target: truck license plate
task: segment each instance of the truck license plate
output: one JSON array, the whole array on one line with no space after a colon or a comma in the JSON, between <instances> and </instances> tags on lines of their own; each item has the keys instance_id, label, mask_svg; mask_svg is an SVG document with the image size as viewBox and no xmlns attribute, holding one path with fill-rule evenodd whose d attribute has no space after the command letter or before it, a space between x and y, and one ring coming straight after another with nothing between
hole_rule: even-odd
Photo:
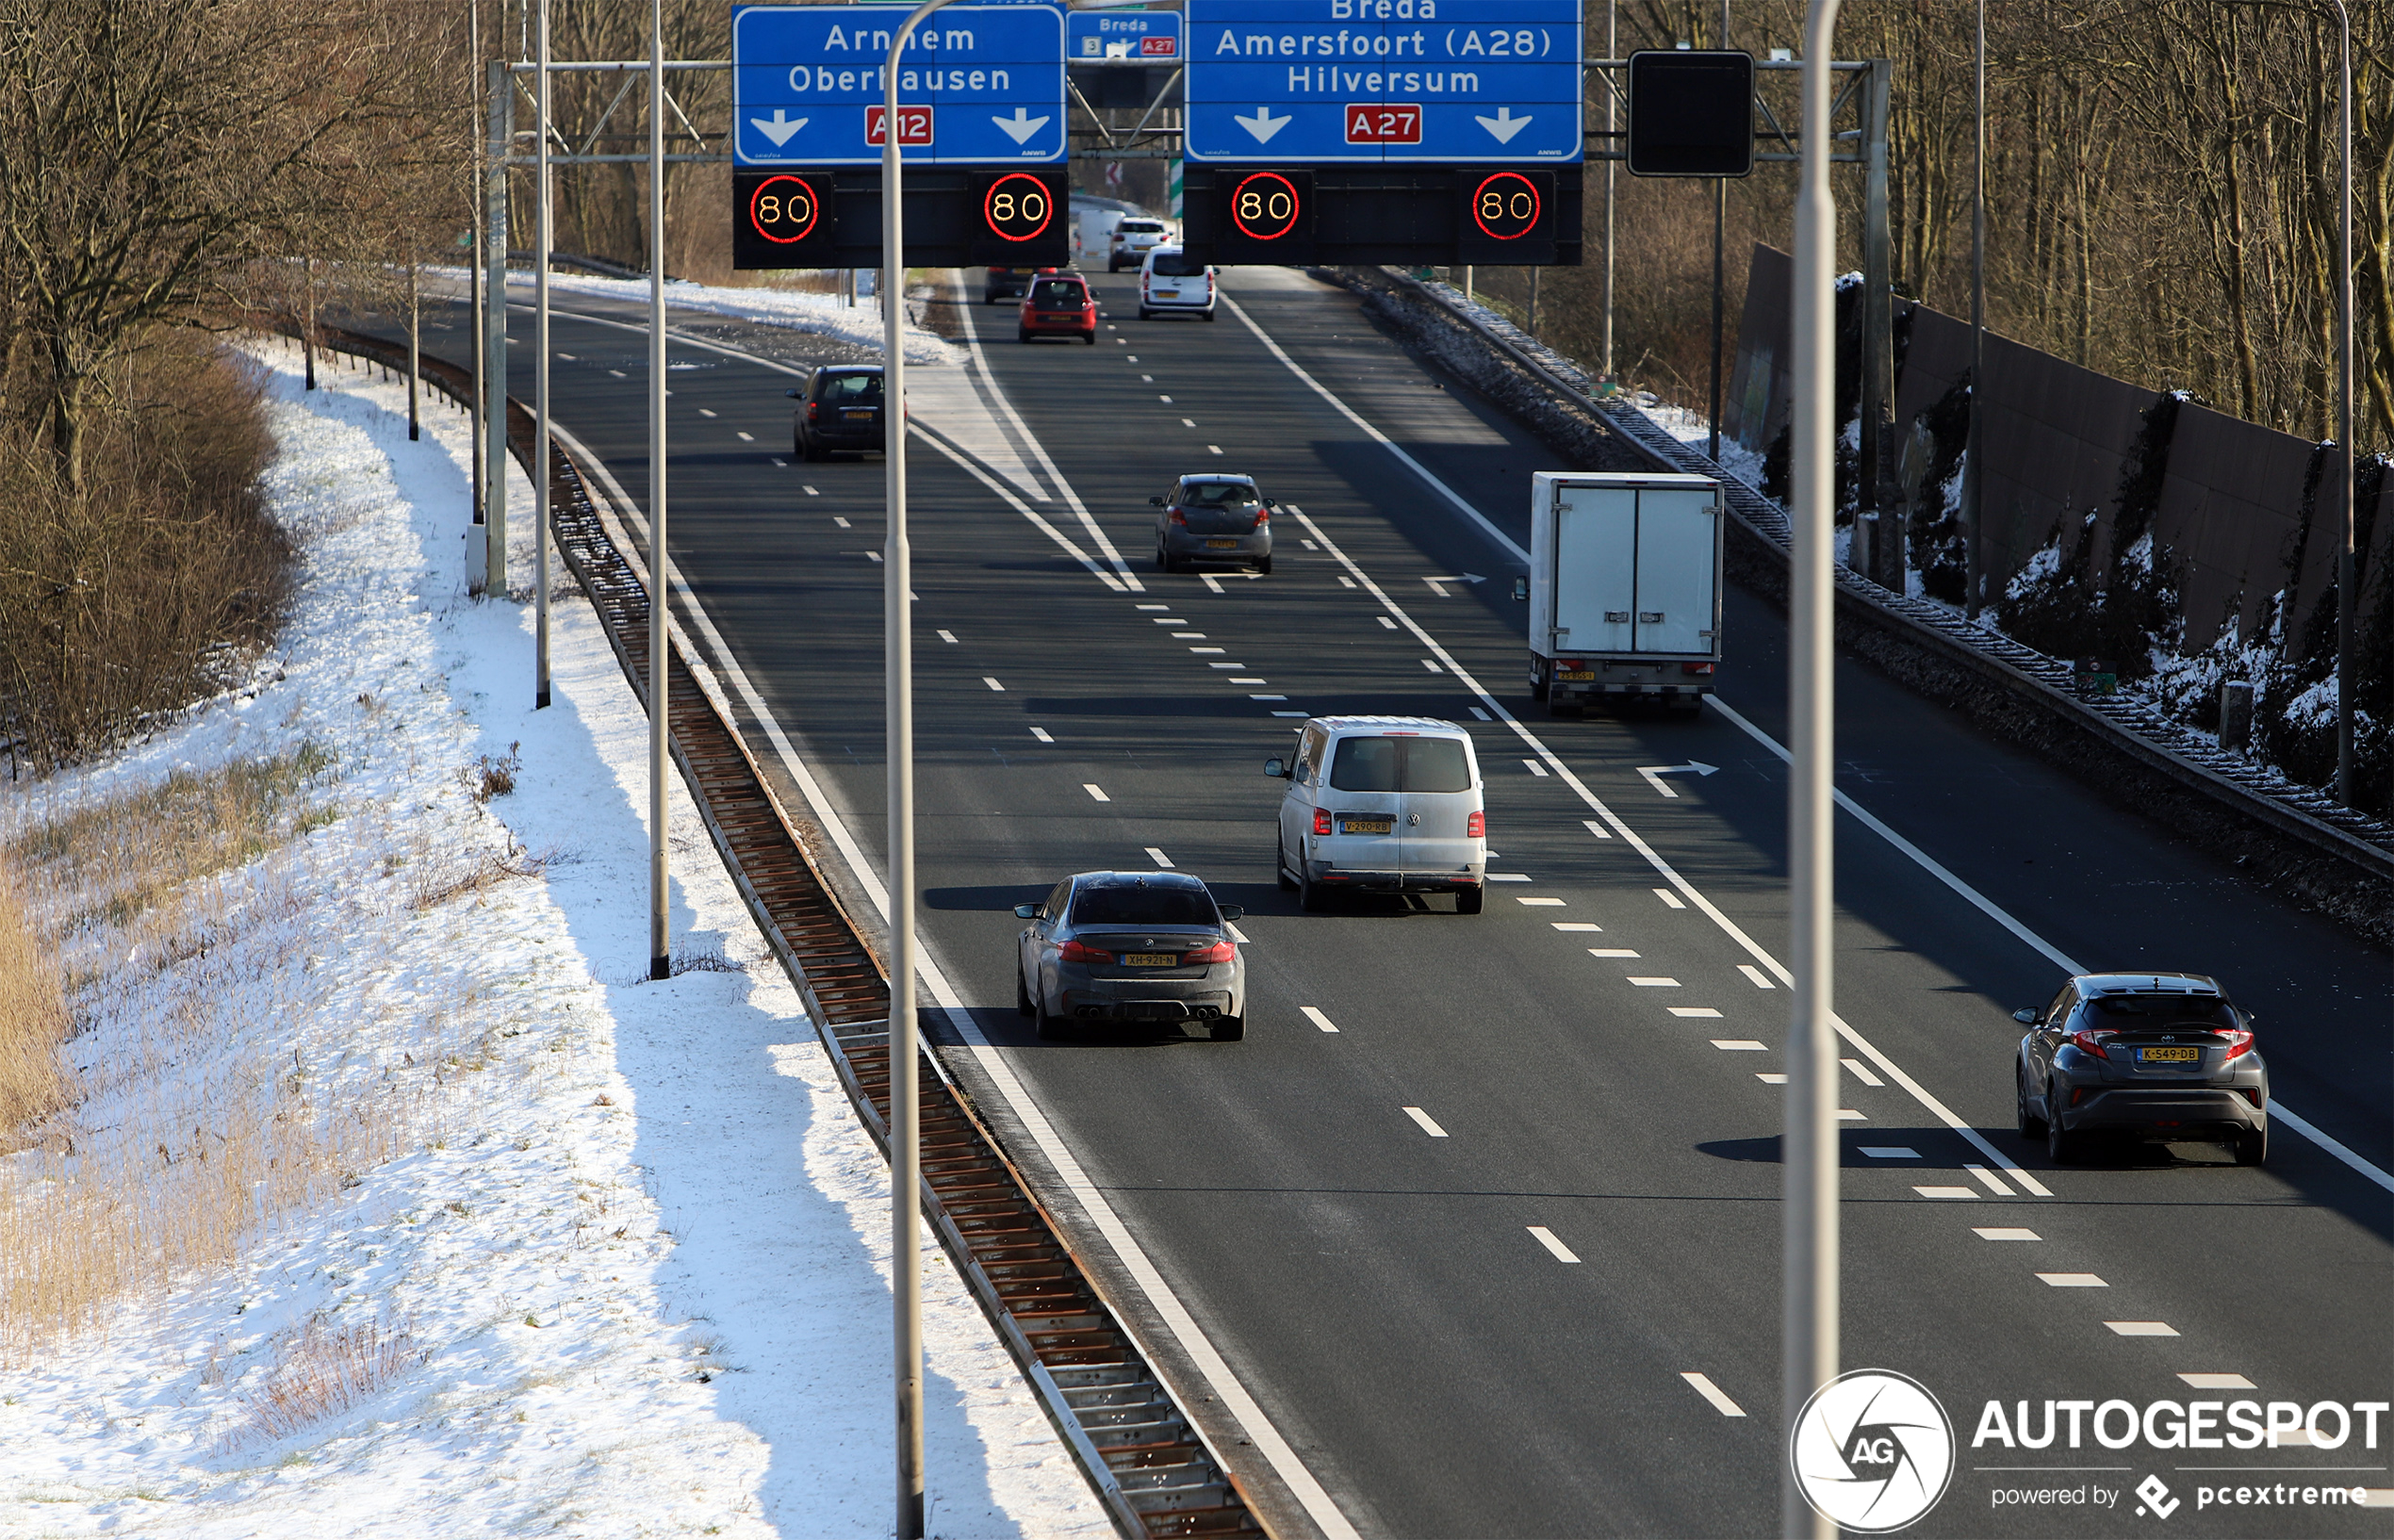
<instances>
[{"instance_id":1,"label":"truck license plate","mask_svg":"<svg viewBox=\"0 0 2394 1540\"><path fill-rule=\"evenodd\" d=\"M1563 681L1593 681L1596 677L1595 671L1566 671L1557 673L1556 680Z\"/></svg>"}]
</instances>

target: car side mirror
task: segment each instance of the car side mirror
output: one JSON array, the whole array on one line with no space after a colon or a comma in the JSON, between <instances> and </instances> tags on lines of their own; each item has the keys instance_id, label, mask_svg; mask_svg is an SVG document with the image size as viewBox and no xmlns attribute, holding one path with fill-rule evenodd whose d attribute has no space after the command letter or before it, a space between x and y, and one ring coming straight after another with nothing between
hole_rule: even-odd
<instances>
[{"instance_id":1,"label":"car side mirror","mask_svg":"<svg viewBox=\"0 0 2394 1540\"><path fill-rule=\"evenodd\" d=\"M1275 500L1266 499L1263 501L1263 506L1268 509L1276 509L1279 505Z\"/></svg>"},{"instance_id":2,"label":"car side mirror","mask_svg":"<svg viewBox=\"0 0 2394 1540\"><path fill-rule=\"evenodd\" d=\"M784 390L784 396L793 399L802 399L804 394L802 390L794 388Z\"/></svg>"},{"instance_id":3,"label":"car side mirror","mask_svg":"<svg viewBox=\"0 0 2394 1540\"><path fill-rule=\"evenodd\" d=\"M1156 506L1163 506L1165 501L1163 498L1159 496L1152 496L1149 500L1150 504Z\"/></svg>"},{"instance_id":4,"label":"car side mirror","mask_svg":"<svg viewBox=\"0 0 2394 1540\"><path fill-rule=\"evenodd\" d=\"M1517 601L1526 602L1530 596L1529 579L1525 576L1521 576L1515 579L1513 586L1512 597Z\"/></svg>"},{"instance_id":5,"label":"car side mirror","mask_svg":"<svg viewBox=\"0 0 2394 1540\"><path fill-rule=\"evenodd\" d=\"M2039 1015L2035 1009L2024 1008L2013 1012L2012 1019L2019 1024L2030 1025L2038 1024Z\"/></svg>"},{"instance_id":6,"label":"car side mirror","mask_svg":"<svg viewBox=\"0 0 2394 1540\"><path fill-rule=\"evenodd\" d=\"M1285 761L1278 757L1272 757L1266 762L1265 772L1268 777L1285 778L1290 777L1290 769Z\"/></svg>"},{"instance_id":7,"label":"car side mirror","mask_svg":"<svg viewBox=\"0 0 2394 1540\"><path fill-rule=\"evenodd\" d=\"M1219 910L1225 922L1232 922L1243 917L1247 911L1243 906L1236 905L1219 905Z\"/></svg>"},{"instance_id":8,"label":"car side mirror","mask_svg":"<svg viewBox=\"0 0 2394 1540\"><path fill-rule=\"evenodd\" d=\"M1013 911L1016 917L1027 920L1036 918L1039 912L1039 905L1031 903L1014 905Z\"/></svg>"}]
</instances>

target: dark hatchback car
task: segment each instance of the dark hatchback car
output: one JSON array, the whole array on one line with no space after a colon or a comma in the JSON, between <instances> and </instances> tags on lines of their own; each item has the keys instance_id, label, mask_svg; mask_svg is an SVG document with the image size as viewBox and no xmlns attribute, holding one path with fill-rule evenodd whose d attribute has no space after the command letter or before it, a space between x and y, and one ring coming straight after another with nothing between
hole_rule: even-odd
<instances>
[{"instance_id":1,"label":"dark hatchback car","mask_svg":"<svg viewBox=\"0 0 2394 1540\"><path fill-rule=\"evenodd\" d=\"M2019 1129L2025 1137L2043 1137L2056 1162L2073 1160L2096 1136L2110 1135L2144 1142L2216 1142L2228 1144L2239 1165L2261 1165L2267 1155L2269 1090L2266 1066L2255 1047L2252 1015L2236 1008L2213 978L2189 974L2107 974L2072 977L2046 1007L2014 1012L2029 1029L2021 1041L2015 1066Z\"/></svg>"},{"instance_id":2,"label":"dark hatchback car","mask_svg":"<svg viewBox=\"0 0 2394 1540\"><path fill-rule=\"evenodd\" d=\"M1036 1020L1039 1037L1058 1039L1074 1024L1203 1026L1217 1042L1243 1038L1246 999L1242 958L1229 927L1244 909L1218 904L1201 880L1178 872L1090 872L1060 880L1041 903L1016 906L1016 916L1032 922L1018 937L1018 1011Z\"/></svg>"},{"instance_id":3,"label":"dark hatchback car","mask_svg":"<svg viewBox=\"0 0 2394 1540\"><path fill-rule=\"evenodd\" d=\"M884 394L883 370L880 365L832 365L815 369L803 386L784 393L802 402L794 415L793 453L805 461L818 461L834 452L881 452L886 450L883 417Z\"/></svg>"},{"instance_id":4,"label":"dark hatchback car","mask_svg":"<svg viewBox=\"0 0 2394 1540\"><path fill-rule=\"evenodd\" d=\"M1277 503L1261 496L1252 476L1221 474L1182 476L1169 492L1149 500L1157 508L1156 558L1158 568L1171 573L1204 562L1253 567L1265 575L1272 570L1272 538L1269 513Z\"/></svg>"},{"instance_id":5,"label":"dark hatchback car","mask_svg":"<svg viewBox=\"0 0 2394 1540\"><path fill-rule=\"evenodd\" d=\"M992 265L985 270L984 303L995 303L1005 299L1018 297L1026 293L1036 276L1057 272L1057 267L1043 267Z\"/></svg>"}]
</instances>

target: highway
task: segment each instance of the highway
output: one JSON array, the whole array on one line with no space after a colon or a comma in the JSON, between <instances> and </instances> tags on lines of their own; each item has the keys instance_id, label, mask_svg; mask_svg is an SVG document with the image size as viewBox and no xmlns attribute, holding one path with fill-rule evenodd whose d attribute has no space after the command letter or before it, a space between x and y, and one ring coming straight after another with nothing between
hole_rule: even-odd
<instances>
[{"instance_id":1,"label":"highway","mask_svg":"<svg viewBox=\"0 0 2394 1540\"><path fill-rule=\"evenodd\" d=\"M1107 309L1097 346L1015 343L1010 307L970 310L975 364L919 369L912 471L922 912L949 1060L1238 1467L1291 1530L1398 1536L1743 1535L1775 1529L1779 1483L1779 1091L1785 1023L1785 622L1753 594L1731 590L1718 706L1699 717L1549 718L1526 698L1521 608L1511 599L1531 472L1558 463L1493 408L1396 349L1346 292L1284 270L1230 271L1220 319L1137 320L1132 276L1090 275ZM1857 663L1839 673L1839 786L1868 817L1839 818L1837 1008L1846 1026L1844 1363L1906 1371L1940 1396L1962 1442L1953 1488L1919 1534L2108 1533L2140 1527L2132 1492L2107 1515L1992 1507L2003 1485L2213 1482L2198 1466L2340 1470L2304 1479L2389 1487L2387 1446L2212 1451L1972 1448L1982 1403L2056 1399L2386 1401L2394 1387L2394 1192L2280 1122L2264 1171L2198 1147L2120 1153L2058 1171L2012 1129L2010 1009L2050 998L2069 965L2211 972L2251 1008L2283 1103L2381 1172L2394 1165L2394 1056L2387 958ZM882 844L881 463L795 460L783 366L859 356L844 343L680 313L671 352L672 554L715 631L818 784L828 813L877 864ZM1385 898L1306 916L1272 881L1274 782L1260 772L1305 713L1428 713L1471 727L1485 777L1494 885L1484 915ZM1013 906L1074 871L1171 863L1241 905L1253 1003L1243 1043L1144 1037L1041 1043L1013 1010ZM556 418L637 502L647 499L645 348L637 307L566 297L554 322ZM1158 573L1148 499L1184 471L1246 470L1282 503L1271 577ZM2386 1514L2343 1510L2199 1511L2189 1501L2169 1526L2194 1534L2387 1534ZM531 400L531 317L510 306L514 394ZM426 347L470 363L455 326Z\"/></svg>"}]
</instances>

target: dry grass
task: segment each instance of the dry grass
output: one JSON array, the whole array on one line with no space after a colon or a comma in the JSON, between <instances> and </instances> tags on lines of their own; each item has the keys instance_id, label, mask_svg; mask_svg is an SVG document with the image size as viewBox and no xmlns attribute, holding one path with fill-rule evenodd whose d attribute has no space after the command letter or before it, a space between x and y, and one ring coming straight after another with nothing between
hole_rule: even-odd
<instances>
[{"instance_id":1,"label":"dry grass","mask_svg":"<svg viewBox=\"0 0 2394 1540\"><path fill-rule=\"evenodd\" d=\"M248 1410L248 1421L222 1439L224 1447L284 1437L349 1409L425 1361L430 1351L418 1343L406 1324L388 1325L373 1320L337 1328L312 1318L295 1332L286 1333L277 1341L274 1362L262 1385L239 1398Z\"/></svg>"},{"instance_id":2,"label":"dry grass","mask_svg":"<svg viewBox=\"0 0 2394 1540\"><path fill-rule=\"evenodd\" d=\"M38 944L7 867L0 864L0 1153L14 1147L14 1130L59 1110L72 1099L72 1084L59 1060L58 1048L68 1036L69 1018L54 957Z\"/></svg>"}]
</instances>

